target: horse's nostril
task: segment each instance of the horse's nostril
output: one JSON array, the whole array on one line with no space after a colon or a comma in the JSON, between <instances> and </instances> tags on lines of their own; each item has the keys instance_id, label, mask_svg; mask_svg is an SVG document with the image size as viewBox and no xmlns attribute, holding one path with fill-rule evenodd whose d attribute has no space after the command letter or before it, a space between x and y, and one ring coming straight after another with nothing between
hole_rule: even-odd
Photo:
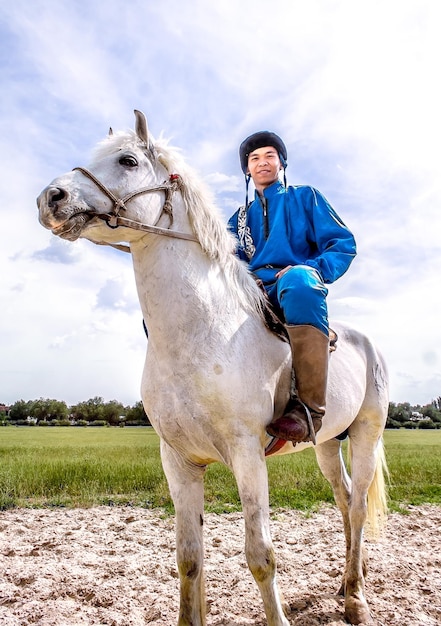
<instances>
[{"instance_id":1,"label":"horse's nostril","mask_svg":"<svg viewBox=\"0 0 441 626\"><path fill-rule=\"evenodd\" d=\"M58 202L62 201L66 196L66 194L64 190L56 187L51 187L50 189L49 187L47 194L47 198L48 206L52 208L56 207Z\"/></svg>"}]
</instances>

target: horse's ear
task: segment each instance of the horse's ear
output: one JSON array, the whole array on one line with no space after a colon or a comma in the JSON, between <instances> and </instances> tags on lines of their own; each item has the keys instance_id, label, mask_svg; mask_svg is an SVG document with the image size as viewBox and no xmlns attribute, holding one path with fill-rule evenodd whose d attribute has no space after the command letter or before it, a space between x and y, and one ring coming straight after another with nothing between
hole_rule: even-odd
<instances>
[{"instance_id":1,"label":"horse's ear","mask_svg":"<svg viewBox=\"0 0 441 626\"><path fill-rule=\"evenodd\" d=\"M149 144L149 136L147 122L145 116L142 112L138 110L134 110L135 115L136 119L136 123L135 130L137 135L141 140L143 142L148 146Z\"/></svg>"},{"instance_id":2,"label":"horse's ear","mask_svg":"<svg viewBox=\"0 0 441 626\"><path fill-rule=\"evenodd\" d=\"M113 135L113 130L111 126L109 129L108 135L111 136Z\"/></svg>"}]
</instances>

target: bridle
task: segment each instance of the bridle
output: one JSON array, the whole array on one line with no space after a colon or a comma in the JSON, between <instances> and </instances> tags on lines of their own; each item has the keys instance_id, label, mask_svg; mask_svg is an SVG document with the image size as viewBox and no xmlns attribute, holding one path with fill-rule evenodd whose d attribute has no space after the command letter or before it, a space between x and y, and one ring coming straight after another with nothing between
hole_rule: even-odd
<instances>
[{"instance_id":1,"label":"bridle","mask_svg":"<svg viewBox=\"0 0 441 626\"><path fill-rule=\"evenodd\" d=\"M90 171L82 167L75 167L72 171L78 171L91 180L113 203L113 208L111 212L103 214L94 214L94 216L104 220L110 228L115 229L122 226L154 234L192 241L198 241L194 235L182 232L169 230L173 223L173 210L172 201L173 195L182 185L180 174L170 174L169 180L161 184L150 187L145 187L129 193L122 198L119 198ZM156 225L149 225L126 218L120 215L120 210L127 210L126 203L140 195L158 191L165 191L165 200L160 214L156 223L158 222L162 214L166 213L170 218L170 228L163 228ZM130 252L130 248L125 245L94 241L99 245L108 245L126 252Z\"/></svg>"}]
</instances>

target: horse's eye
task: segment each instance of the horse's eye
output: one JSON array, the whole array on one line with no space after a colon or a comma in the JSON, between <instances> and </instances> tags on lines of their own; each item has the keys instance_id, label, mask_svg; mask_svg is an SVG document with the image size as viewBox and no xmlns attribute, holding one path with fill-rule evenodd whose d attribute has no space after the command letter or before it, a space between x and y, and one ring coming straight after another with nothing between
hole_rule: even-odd
<instances>
[{"instance_id":1,"label":"horse's eye","mask_svg":"<svg viewBox=\"0 0 441 626\"><path fill-rule=\"evenodd\" d=\"M138 163L135 157L130 155L124 155L124 156L120 158L119 163L124 166L132 168L137 166L139 164Z\"/></svg>"}]
</instances>

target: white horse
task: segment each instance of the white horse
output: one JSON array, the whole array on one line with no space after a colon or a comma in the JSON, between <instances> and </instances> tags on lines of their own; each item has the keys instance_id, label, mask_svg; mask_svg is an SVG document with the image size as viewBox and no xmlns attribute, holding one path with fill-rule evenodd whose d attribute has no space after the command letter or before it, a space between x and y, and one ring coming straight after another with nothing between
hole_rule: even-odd
<instances>
[{"instance_id":1,"label":"white horse","mask_svg":"<svg viewBox=\"0 0 441 626\"><path fill-rule=\"evenodd\" d=\"M177 559L181 587L178 626L202 626L206 624L203 575L203 553L204 473L208 464L218 461L232 469L238 485L245 523L245 548L248 565L260 590L269 626L289 626L277 587L275 558L270 535L268 484L265 451L269 439L264 430L273 417L281 415L289 397L291 381L291 354L289 345L270 331L264 323L262 293L244 265L234 254L235 243L200 180L165 141L153 141L143 114L135 110L136 131L112 133L98 146L89 169L78 168L57 178L38 197L40 223L58 236L73 241L79 237L112 245L128 244L132 255L140 304L149 333L147 353L142 381L142 397L145 409L161 441L161 458L176 511ZM327 412L314 449L321 470L330 483L343 518L346 543L346 564L341 592L345 595L345 618L354 625L371 620L364 592L365 561L363 547L363 529L368 517L373 525L385 518L384 454L382 440L388 405L386 366L369 339L344 325L333 324L339 338L337 350L330 355ZM351 478L346 470L341 451L341 442L334 437L349 429ZM284 444L277 454L301 451L313 444Z\"/></svg>"}]
</instances>

